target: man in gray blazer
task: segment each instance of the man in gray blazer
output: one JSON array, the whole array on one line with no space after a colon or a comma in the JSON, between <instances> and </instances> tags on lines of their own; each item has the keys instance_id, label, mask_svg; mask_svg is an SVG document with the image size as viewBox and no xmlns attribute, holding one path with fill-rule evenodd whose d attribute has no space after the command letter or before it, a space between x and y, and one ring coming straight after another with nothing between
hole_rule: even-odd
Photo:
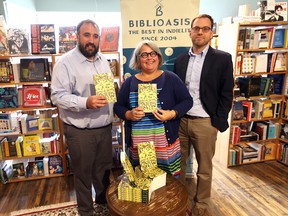
<instances>
[{"instance_id":1,"label":"man in gray blazer","mask_svg":"<svg viewBox=\"0 0 288 216\"><path fill-rule=\"evenodd\" d=\"M174 71L185 83L192 97L194 102L193 106L181 120L179 132L181 147L181 170L180 179L185 185L185 177L186 163L190 150L191 145L194 149L198 165L197 176L197 183L196 192L192 209L192 215L204 215L209 205L212 179L212 170L213 166L212 161L215 151L215 145L218 131L223 132L229 127L228 120L228 115L232 105L234 80L233 75L233 64L230 54L213 48L208 45L213 36L213 19L210 15L202 14L193 19L191 25L191 29L189 35L193 45L189 51L182 54L175 60Z\"/></svg>"}]
</instances>

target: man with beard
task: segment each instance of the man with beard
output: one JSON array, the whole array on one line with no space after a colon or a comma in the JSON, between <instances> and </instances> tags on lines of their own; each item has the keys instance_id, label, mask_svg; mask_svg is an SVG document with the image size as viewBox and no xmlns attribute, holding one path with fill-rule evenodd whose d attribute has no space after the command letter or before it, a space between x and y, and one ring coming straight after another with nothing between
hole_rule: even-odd
<instances>
[{"instance_id":1,"label":"man with beard","mask_svg":"<svg viewBox=\"0 0 288 216\"><path fill-rule=\"evenodd\" d=\"M109 179L110 169L112 165L112 139L111 135L113 115L113 104L109 104L104 96L96 96L93 80L93 75L110 72L109 63L102 54L98 52L100 40L100 33L98 25L93 20L82 20L77 27L77 46L72 50L62 56L56 63L53 70L51 89L52 90L51 97L52 101L59 109L61 119L63 123L64 134L72 162L74 175L74 182L76 193L79 214L84 216L99 215L99 212L108 211L105 196L106 190L109 185ZM95 199L97 208L93 209L92 189L92 184L96 193Z\"/></svg>"}]
</instances>

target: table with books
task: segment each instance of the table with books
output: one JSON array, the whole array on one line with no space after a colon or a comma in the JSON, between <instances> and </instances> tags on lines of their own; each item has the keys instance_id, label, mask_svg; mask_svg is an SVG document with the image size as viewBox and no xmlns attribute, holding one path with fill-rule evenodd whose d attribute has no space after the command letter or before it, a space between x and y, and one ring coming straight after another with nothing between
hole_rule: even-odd
<instances>
[{"instance_id":1,"label":"table with books","mask_svg":"<svg viewBox=\"0 0 288 216\"><path fill-rule=\"evenodd\" d=\"M110 212L111 215L131 216L138 215L136 216L147 215L162 215L185 216L188 202L188 193L184 185L177 179L157 167L156 155L154 148L153 143L149 142L138 144L138 151L140 163L140 166L133 168L125 152L121 152L120 159L124 169L124 174L120 176L115 180L111 182L106 193L106 197Z\"/></svg>"},{"instance_id":2,"label":"table with books","mask_svg":"<svg viewBox=\"0 0 288 216\"><path fill-rule=\"evenodd\" d=\"M122 200L119 200L117 194L117 188L120 180L116 180L111 183L106 193L106 197L110 212L112 216L120 215L131 216L138 215L136 216L147 215L159 215L184 216L187 208L188 198L188 193L185 188L183 184L173 176L167 175L166 186L160 188L153 192L151 196L151 200L148 204L139 202L134 202Z\"/></svg>"}]
</instances>

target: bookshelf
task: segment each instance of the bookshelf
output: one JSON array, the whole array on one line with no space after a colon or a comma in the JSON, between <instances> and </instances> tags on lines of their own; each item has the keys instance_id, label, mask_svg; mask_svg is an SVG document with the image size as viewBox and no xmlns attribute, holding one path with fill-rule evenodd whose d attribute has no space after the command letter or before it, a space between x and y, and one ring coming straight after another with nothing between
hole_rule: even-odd
<instances>
[{"instance_id":1,"label":"bookshelf","mask_svg":"<svg viewBox=\"0 0 288 216\"><path fill-rule=\"evenodd\" d=\"M1 107L0 116L1 127L0 132L0 138L1 142L0 149L0 162L1 168L0 175L3 180L3 172L2 167L7 173L8 181L6 183L63 176L73 173L70 162L62 127L62 123L58 113L57 107L52 104L50 100L50 79L43 81L20 81L20 59L47 58L50 73L52 73L53 66L61 54L39 54L27 55L23 55L18 55L0 56L0 60L10 61L11 65L11 78L9 82L0 82L0 89L11 89L15 90L15 104L9 105L5 107ZM39 175L27 175L26 167L37 159L46 161L52 156L55 158L59 155L62 161L62 168L60 172L50 174L49 169L44 175L44 167ZM123 147L123 122L115 116L112 129L113 144L113 155L114 167L116 168L121 166L119 157L120 151ZM120 88L122 81L120 62L120 52L102 52L110 63L111 70L114 76L115 89ZM35 87L40 88L42 103L37 103L33 102L25 106L23 103L23 92L28 87L33 92ZM40 143L40 149L34 152L30 153L23 149L23 139L27 136L32 136L39 137ZM12 141L18 140L17 145L22 147L14 152L8 146L5 150L5 141ZM15 173L18 167L22 167L21 175L12 173L14 168ZM39 165L44 166L44 162ZM35 142L39 142L37 139Z\"/></svg>"},{"instance_id":2,"label":"bookshelf","mask_svg":"<svg viewBox=\"0 0 288 216\"><path fill-rule=\"evenodd\" d=\"M215 159L221 163L229 167L246 164L271 160L276 160L284 164L288 165L288 137L283 129L288 127L288 110L286 107L288 96L287 90L288 88L288 73L287 69L288 57L288 22L262 22L260 23L236 23L220 26L218 40L219 49L229 52L232 56L234 63L234 77L235 81L233 105L229 116L230 126L224 133L218 136L215 155Z\"/></svg>"},{"instance_id":3,"label":"bookshelf","mask_svg":"<svg viewBox=\"0 0 288 216\"><path fill-rule=\"evenodd\" d=\"M0 137L1 142L0 151L1 175L3 183L8 183L21 181L32 180L62 176L66 175L66 169L64 153L64 145L61 121L58 113L58 109L51 103L50 96L51 73L55 60L56 55L50 54L32 55L25 54L21 55L15 55L1 56L0 61L6 60L10 62L9 74L11 78L9 82L0 82L1 98L1 108L0 116L7 116L7 125L10 125L5 129L1 128ZM22 59L32 61L41 59L41 68L37 68L37 73L33 79L21 80L22 71L20 67L20 63ZM49 168L50 163L55 158L59 159L60 166L58 172L52 172ZM7 90L15 91L12 98L13 102L2 104L7 100L5 95ZM3 176L7 178L5 182ZM5 68L0 69L5 71Z\"/></svg>"}]
</instances>

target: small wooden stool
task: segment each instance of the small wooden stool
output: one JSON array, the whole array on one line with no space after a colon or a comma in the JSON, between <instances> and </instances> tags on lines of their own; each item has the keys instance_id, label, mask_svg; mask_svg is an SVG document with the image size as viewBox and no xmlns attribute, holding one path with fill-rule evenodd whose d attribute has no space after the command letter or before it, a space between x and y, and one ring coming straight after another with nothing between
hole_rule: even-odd
<instances>
[{"instance_id":1,"label":"small wooden stool","mask_svg":"<svg viewBox=\"0 0 288 216\"><path fill-rule=\"evenodd\" d=\"M106 197L110 212L111 216L175 216L185 216L187 207L188 199L188 193L185 188L185 186L181 184L179 180L175 179L172 175L167 175L166 186L156 190L152 193L150 201L148 204L119 200L117 194L117 188L120 180L113 181L110 185L106 193Z\"/></svg>"}]
</instances>

